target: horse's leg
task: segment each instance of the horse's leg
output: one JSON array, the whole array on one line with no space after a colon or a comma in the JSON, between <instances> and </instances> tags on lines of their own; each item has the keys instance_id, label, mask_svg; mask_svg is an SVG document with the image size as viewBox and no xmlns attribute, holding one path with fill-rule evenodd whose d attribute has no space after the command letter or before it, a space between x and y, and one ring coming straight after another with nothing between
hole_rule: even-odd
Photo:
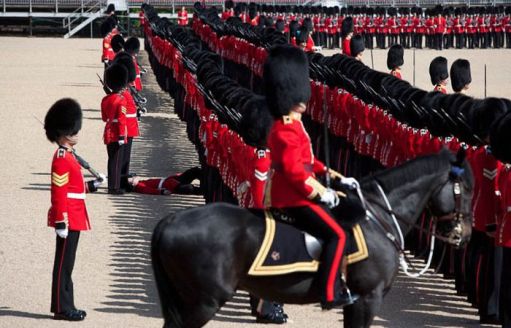
<instances>
[{"instance_id":1,"label":"horse's leg","mask_svg":"<svg viewBox=\"0 0 511 328\"><path fill-rule=\"evenodd\" d=\"M345 307L343 312L344 314L344 328L350 328L361 327L366 328L370 327L375 315L380 310L382 302L383 294L383 284L381 284L368 294L360 298L355 304Z\"/></svg>"}]
</instances>

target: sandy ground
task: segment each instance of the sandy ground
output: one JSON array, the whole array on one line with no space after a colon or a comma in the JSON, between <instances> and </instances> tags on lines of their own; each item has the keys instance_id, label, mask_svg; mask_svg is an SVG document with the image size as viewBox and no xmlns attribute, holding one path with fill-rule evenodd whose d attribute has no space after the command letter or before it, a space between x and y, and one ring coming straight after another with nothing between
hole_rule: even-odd
<instances>
[{"instance_id":1,"label":"sandy ground","mask_svg":"<svg viewBox=\"0 0 511 328\"><path fill-rule=\"evenodd\" d=\"M107 156L102 140L103 124L100 119L99 107L103 93L95 73L101 74L103 68L100 62L100 39L25 38L0 38L0 72L0 96L4 110L0 111L0 137L2 141L0 161L0 198L0 327L161 327L162 323L148 255L150 235L155 224L165 215L203 202L199 197L129 195L121 196L108 196L104 188L86 199L94 230L81 234L74 274L75 300L77 306L88 311L88 318L82 323L55 322L49 314L51 274L55 245L54 231L46 227L46 214L50 203L49 176L51 160L55 147L47 141L40 122L53 102L62 97L73 97L80 102L84 111L84 122L77 151L99 171L105 172ZM477 312L453 292L453 283L429 274L423 278L413 280L400 277L386 299L382 312L375 321L376 327L478 327ZM149 98L149 115L144 117L141 126L143 136L135 141L131 170L142 176L165 176L197 164L195 150L186 137L185 127L172 112L170 98L159 90L152 75L146 77L144 94ZM488 64L488 95L507 97L511 86L511 51L472 50L441 52L450 62L459 57L469 59L472 63L474 81L470 93L478 98L483 96L483 66ZM316 305L285 307L291 318L289 325L299 327L340 327L342 316L336 311L322 313ZM206 327L253 327L254 319L250 317L246 294L239 293ZM424 50L416 53L416 85L431 90L427 70L430 60L440 52ZM412 51L406 51L404 78L412 81ZM375 68L386 71L384 51L374 51ZM369 51L365 62L371 64Z\"/></svg>"}]
</instances>

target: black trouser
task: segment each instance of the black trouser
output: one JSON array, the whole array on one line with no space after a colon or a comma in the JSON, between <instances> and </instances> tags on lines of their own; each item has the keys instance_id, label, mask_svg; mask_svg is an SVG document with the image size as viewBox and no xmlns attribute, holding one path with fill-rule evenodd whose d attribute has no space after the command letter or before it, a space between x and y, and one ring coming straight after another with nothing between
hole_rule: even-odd
<instances>
[{"instance_id":1,"label":"black trouser","mask_svg":"<svg viewBox=\"0 0 511 328\"><path fill-rule=\"evenodd\" d=\"M442 50L443 46L443 34L439 33L436 33L434 37L434 48L438 50Z\"/></svg>"},{"instance_id":2,"label":"black trouser","mask_svg":"<svg viewBox=\"0 0 511 328\"><path fill-rule=\"evenodd\" d=\"M125 145L120 145L116 142L107 144L108 162L108 190L118 190L121 186L121 176L122 166L124 162L123 160L124 154L124 149Z\"/></svg>"},{"instance_id":3,"label":"black trouser","mask_svg":"<svg viewBox=\"0 0 511 328\"><path fill-rule=\"evenodd\" d=\"M307 206L283 208L282 210L295 219L294 225L301 229L322 240L325 242L321 256L320 274L322 287L320 291L322 296L320 301L324 302L334 301L336 293L340 287L340 276L341 260L346 238L343 230L328 208L323 205L311 204Z\"/></svg>"},{"instance_id":4,"label":"black trouser","mask_svg":"<svg viewBox=\"0 0 511 328\"><path fill-rule=\"evenodd\" d=\"M511 264L511 247L503 247L502 266L501 280L500 291L500 318L502 322L502 328L511 328Z\"/></svg>"},{"instance_id":5,"label":"black trouser","mask_svg":"<svg viewBox=\"0 0 511 328\"><path fill-rule=\"evenodd\" d=\"M129 174L130 163L133 140L133 137L128 137L128 141L127 142L123 147L123 153L121 169L121 174L120 172L121 178L121 188L126 188L126 187L122 182L127 181L127 178Z\"/></svg>"},{"instance_id":6,"label":"black trouser","mask_svg":"<svg viewBox=\"0 0 511 328\"><path fill-rule=\"evenodd\" d=\"M201 194L200 188L192 185L191 186L191 182L196 179L201 179L202 173L201 169L198 166L193 168L189 169L184 172L175 178L180 183L173 192L179 194L193 194L197 195Z\"/></svg>"},{"instance_id":7,"label":"black trouser","mask_svg":"<svg viewBox=\"0 0 511 328\"><path fill-rule=\"evenodd\" d=\"M76 252L80 234L80 231L72 231L70 230L66 239L56 236L56 248L53 271L52 284L51 312L56 313L73 310L75 309L74 301L73 288L72 273L75 261Z\"/></svg>"},{"instance_id":8,"label":"black trouser","mask_svg":"<svg viewBox=\"0 0 511 328\"><path fill-rule=\"evenodd\" d=\"M506 37L506 48L511 48L511 32L507 32L505 33Z\"/></svg>"}]
</instances>

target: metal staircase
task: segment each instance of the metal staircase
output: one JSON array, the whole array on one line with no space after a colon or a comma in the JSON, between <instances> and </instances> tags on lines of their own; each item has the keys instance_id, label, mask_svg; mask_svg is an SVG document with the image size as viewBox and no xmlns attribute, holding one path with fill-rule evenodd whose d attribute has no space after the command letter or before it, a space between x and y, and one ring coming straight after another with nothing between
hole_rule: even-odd
<instances>
[{"instance_id":1,"label":"metal staircase","mask_svg":"<svg viewBox=\"0 0 511 328\"><path fill-rule=\"evenodd\" d=\"M63 26L69 31L64 36L66 39L72 36L78 32L86 26L93 23L92 22L96 19L102 16L104 9L103 5L103 1L94 0L86 3L82 2L81 7L77 9L62 20Z\"/></svg>"}]
</instances>

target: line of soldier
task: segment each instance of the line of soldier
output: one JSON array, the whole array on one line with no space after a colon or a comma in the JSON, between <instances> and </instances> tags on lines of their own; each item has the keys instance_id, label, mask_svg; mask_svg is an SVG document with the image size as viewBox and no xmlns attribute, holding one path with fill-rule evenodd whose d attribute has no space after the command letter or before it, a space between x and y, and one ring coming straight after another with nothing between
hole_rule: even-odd
<instances>
[{"instance_id":1,"label":"line of soldier","mask_svg":"<svg viewBox=\"0 0 511 328\"><path fill-rule=\"evenodd\" d=\"M339 47L339 41L343 19L347 17L352 17L354 25L354 33L364 36L366 48L372 49L375 47L384 49L398 43L407 48L416 48L420 49L424 47L432 49L455 48L459 49L466 48L511 48L511 7L440 7L428 8L414 7L410 8L378 7L341 7L279 6L239 3L235 4L231 1L226 1L225 5L226 9L221 16L224 20L234 16L241 18L243 22L256 26L274 27L278 29L281 24L284 31L288 32L294 20L301 25L309 25L303 21L310 20L310 29L315 45L331 49Z\"/></svg>"},{"instance_id":2,"label":"line of soldier","mask_svg":"<svg viewBox=\"0 0 511 328\"><path fill-rule=\"evenodd\" d=\"M435 84L434 82L435 88L441 89L440 90L438 90L442 92L444 88L443 89L442 85L445 84L445 79L446 78L442 79L435 78ZM364 138L360 138L360 136L356 136L357 142L358 143L361 145L364 145L364 141L368 139ZM246 59L244 55L243 54L239 54L238 58L239 57L241 61L246 61L251 62L251 60L250 59L246 60L242 59L244 58ZM199 31L198 35L203 35L201 36L207 35L211 35L211 31L206 31L202 33ZM456 84L456 88L453 84L453 88L455 88L455 90L463 90L465 87L465 85L462 85L461 88ZM218 44L218 42L217 41L209 40L203 40L208 43L213 44ZM405 134L403 136L410 132L411 130L406 128L405 126L402 126ZM361 146L367 149L371 149L371 147L365 146ZM392 67L392 69L394 72L397 67ZM159 56L164 56L165 58L165 56L164 52ZM453 140L452 138L448 138L449 142ZM405 150L410 149L408 145ZM236 172L236 169L234 167L233 172ZM225 172L227 173L225 174L229 174L227 169L227 171L222 171ZM438 71L438 70L433 69L433 72ZM411 145L417 143L412 142L411 141ZM227 179L227 181L231 181L232 183L232 180ZM361 148L356 150L361 151ZM194 26L198 25L197 24L196 25L194 21ZM501 225L501 232L503 228ZM398 74L392 74L396 76ZM457 83L463 83L458 81ZM389 65L389 69L391 69L390 67ZM231 187L235 187L233 186L231 185ZM406 156L410 155L408 154L409 155L404 155ZM414 150L413 147L412 150ZM505 173L504 176L506 176ZM505 221L506 220L502 221L505 222ZM432 79L433 81L433 76ZM377 139L379 138L374 138ZM370 139L373 140L375 139ZM361 143L358 142L363 142Z\"/></svg>"}]
</instances>

